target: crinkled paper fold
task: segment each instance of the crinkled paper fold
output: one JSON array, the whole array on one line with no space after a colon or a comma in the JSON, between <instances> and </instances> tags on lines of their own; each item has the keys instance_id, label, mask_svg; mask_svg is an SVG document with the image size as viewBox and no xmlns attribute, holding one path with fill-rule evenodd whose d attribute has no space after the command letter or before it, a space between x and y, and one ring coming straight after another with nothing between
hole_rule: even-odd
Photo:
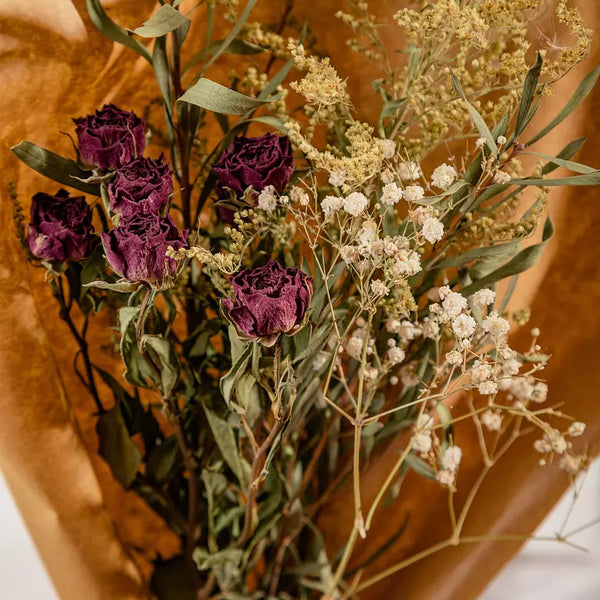
<instances>
[{"instance_id":1,"label":"crinkled paper fold","mask_svg":"<svg viewBox=\"0 0 600 600\"><path fill-rule=\"evenodd\" d=\"M76 349L43 280L43 271L28 267L14 237L8 184L13 181L25 205L36 190L54 192L58 185L41 178L12 157L8 148L25 138L63 154L73 153L69 139L58 132L74 130L69 117L85 114L109 101L140 111L155 94L152 76L142 59L99 35L87 17L84 0L4 0L0 5L0 127L2 143L0 150L0 403L0 465L55 586L62 600L135 600L149 597L146 584L154 557L178 552L178 541L136 495L122 491L97 453L93 403L73 372L72 362ZM542 346L553 354L547 372L551 403L562 404L566 412L589 424L580 444L596 454L600 437L598 342L600 338L600 274L600 199L596 190L572 188L551 193L551 209L558 231L540 265L521 279L513 305L516 309L530 304L534 316L530 325L542 328ZM570 482L556 467L539 468L531 446L533 439L526 436L503 457L483 485L466 524L465 535L530 534ZM389 598L443 600L475 598L504 563L517 551L520 543L466 544L434 555L407 568L360 594L362 599ZM408 522L403 536L364 574L364 578L407 558L448 535L447 495L434 483L409 475L396 502L380 511L367 540L356 548L356 562L387 541L390 532ZM377 110L369 82L375 77L347 53L339 22L332 26L332 16L342 2L304 0L297 3L302 17L307 10L321 50L329 52L343 77L349 76L354 102L366 117ZM585 133L590 136L578 160L597 167L600 138L600 90L595 90L578 112L548 139L547 154ZM332 549L338 548L353 522L353 509L346 489L327 505L320 520ZM474 430L465 426L457 428L457 439L465 451L459 484L465 490L481 469ZM152 0L114 0L103 3L119 23L134 28L152 12ZM362 485L367 505L397 455L400 441L372 460ZM546 102L543 118L546 122L557 112L582 76L594 66L594 57L560 82L557 94ZM107 343L105 322L97 322L92 330L92 352L99 352L101 366L119 374L119 361L98 347ZM282 8L279 3L261 0L252 19L273 21ZM588 27L597 24L595 3L580 2ZM379 0L372 8L389 13L405 3ZM226 84L225 69L216 68L208 75ZM516 346L528 344L528 331L520 331ZM202 43L202 23L196 23L198 43ZM458 492L457 505L464 501L464 492ZM391 31L388 38L401 42Z\"/></svg>"}]
</instances>

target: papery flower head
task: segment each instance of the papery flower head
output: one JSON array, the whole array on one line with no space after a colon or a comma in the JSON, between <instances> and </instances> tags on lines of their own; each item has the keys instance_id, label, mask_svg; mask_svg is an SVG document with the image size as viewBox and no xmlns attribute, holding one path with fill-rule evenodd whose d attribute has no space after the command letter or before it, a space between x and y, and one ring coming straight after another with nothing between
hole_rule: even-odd
<instances>
[{"instance_id":1,"label":"papery flower head","mask_svg":"<svg viewBox=\"0 0 600 600\"><path fill-rule=\"evenodd\" d=\"M444 190L448 189L455 180L457 176L456 170L451 166L445 163L436 168L433 172L431 179L432 185L441 189Z\"/></svg>"},{"instance_id":2,"label":"papery flower head","mask_svg":"<svg viewBox=\"0 0 600 600\"><path fill-rule=\"evenodd\" d=\"M144 214L140 213L129 219L123 220L118 226L107 233L101 234L107 260L114 271L127 280L133 282L144 282L157 289L163 288L178 271L178 261L168 257L167 252L170 246L175 250L187 247L187 229L180 233L170 216L161 217L152 213Z\"/></svg>"},{"instance_id":3,"label":"papery flower head","mask_svg":"<svg viewBox=\"0 0 600 600\"><path fill-rule=\"evenodd\" d=\"M223 300L224 311L227 318L235 325L242 337L258 341L266 346L273 346L283 334L291 335L304 326L308 315L307 311L313 294L312 278L296 268L285 268L277 261L270 261L265 266L244 270L231 278L234 298Z\"/></svg>"},{"instance_id":4,"label":"papery flower head","mask_svg":"<svg viewBox=\"0 0 600 600\"><path fill-rule=\"evenodd\" d=\"M170 197L173 191L172 172L170 167L162 155L158 160L142 157L137 158L127 165L117 170L116 174L108 186L109 207L112 212L126 218L131 217L139 213L162 213L168 205Z\"/></svg>"},{"instance_id":5,"label":"papery flower head","mask_svg":"<svg viewBox=\"0 0 600 600\"><path fill-rule=\"evenodd\" d=\"M58 262L70 259L80 259L89 255L94 244L97 240L91 221L92 217L91 210L83 196L71 197L66 190L60 189L55 196L43 193L38 193L33 196L31 207L31 221L28 226L28 244L32 253L39 258L54 262Z\"/></svg>"},{"instance_id":6,"label":"papery flower head","mask_svg":"<svg viewBox=\"0 0 600 600\"><path fill-rule=\"evenodd\" d=\"M212 165L212 170L218 178L217 192L221 198L228 198L231 191L239 199L244 198L246 190L251 186L254 192L253 205L257 202L258 194L268 186L272 186L276 192L281 193L291 178L294 171L295 165L289 137L268 133L258 137L239 136L234 139L228 149L224 151L219 160Z\"/></svg>"},{"instance_id":7,"label":"papery flower head","mask_svg":"<svg viewBox=\"0 0 600 600\"><path fill-rule=\"evenodd\" d=\"M94 114L73 119L76 129L79 151L83 160L87 163L104 170L118 168L127 164L143 153L145 146L145 122L132 112L123 110L112 104L106 104L102 109L96 110Z\"/></svg>"}]
</instances>

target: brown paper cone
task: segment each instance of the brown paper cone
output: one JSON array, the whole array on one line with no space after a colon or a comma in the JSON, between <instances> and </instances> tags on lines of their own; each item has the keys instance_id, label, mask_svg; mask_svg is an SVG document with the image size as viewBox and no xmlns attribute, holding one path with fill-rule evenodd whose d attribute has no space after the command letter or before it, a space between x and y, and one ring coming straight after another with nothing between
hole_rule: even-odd
<instances>
[{"instance_id":1,"label":"brown paper cone","mask_svg":"<svg viewBox=\"0 0 600 600\"><path fill-rule=\"evenodd\" d=\"M11 156L8 147L26 138L64 155L72 152L69 141L57 132L73 130L69 117L85 114L108 101L139 111L156 93L153 79L143 61L100 35L87 18L84 0L3 1L0 12L3 35L0 39L0 138L4 141L0 150L1 301L0 392L4 414L0 426L0 465L61 598L68 600L146 598L150 561L160 552L165 558L178 552L178 541L135 494L123 492L98 454L93 402L72 371L72 358L76 350L65 325L56 318L56 308L39 271L27 267L12 233L12 206L6 190L9 180L15 183L24 203L37 191L59 188L31 171ZM548 372L552 402L564 401L566 410L589 424L583 443L599 439L600 420L594 406L599 375L595 342L600 326L595 308L600 292L595 243L600 234L600 209L595 190L555 191L550 198L558 232L544 261L522 280L515 307L532 302L533 324L543 329L542 343L554 354ZM527 438L506 455L481 490L467 524L467 534L497 532L530 533L567 486L567 478L556 469L538 469ZM518 548L518 543L462 546L413 565L363 593L362 598L473 598ZM356 560L365 555L410 515L407 531L366 576L407 557L442 538L447 528L446 497L432 483L410 476L398 502L381 513L366 544L357 546ZM297 10L308 13L321 50L330 53L342 76L350 75L355 105L366 108L376 101L369 84L373 76L343 46L339 25L332 27L332 15L342 2L305 2ZM555 151L585 131L592 134L580 159L594 165L600 95L596 94L563 126L551 142ZM134 28L153 11L153 0L120 0L103 3L120 24ZM342 495L325 509L322 519L333 549L340 540L340 518L349 529L353 517ZM118 374L121 368L114 356L99 349L106 341L106 322L94 323L91 339L102 366ZM469 463L474 433L466 427L458 429L466 455L459 483L468 490L468 480L475 477L481 465ZM367 498L395 455L392 449L372 463L362 488ZM591 60L564 80L553 102L558 107L595 60ZM264 0L258 4L252 19L270 21L283 7ZM589 25L596 23L595 7L581 1ZM381 1L372 4L379 13L404 4Z\"/></svg>"}]
</instances>

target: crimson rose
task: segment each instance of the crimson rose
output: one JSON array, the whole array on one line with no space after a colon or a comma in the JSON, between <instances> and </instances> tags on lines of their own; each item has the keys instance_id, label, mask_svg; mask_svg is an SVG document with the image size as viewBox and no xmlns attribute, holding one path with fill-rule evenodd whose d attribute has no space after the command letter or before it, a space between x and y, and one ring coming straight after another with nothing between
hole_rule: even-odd
<instances>
[{"instance_id":1,"label":"crimson rose","mask_svg":"<svg viewBox=\"0 0 600 600\"><path fill-rule=\"evenodd\" d=\"M181 235L169 215L162 217L150 213L148 214L138 214L129 219L123 221L108 233L101 234L107 260L113 270L124 278L132 282L145 282L156 288L161 288L167 278L176 275L178 264L176 260L167 257L167 248L172 247L176 250L187 246L187 238L188 230L184 230Z\"/></svg>"},{"instance_id":2,"label":"crimson rose","mask_svg":"<svg viewBox=\"0 0 600 600\"><path fill-rule=\"evenodd\" d=\"M259 192L271 184L278 193L282 192L292 176L295 166L290 142L287 137L274 134L266 134L259 137L252 137L240 136L234 139L230 147L223 153L221 157L212 167L212 171L217 175L219 182L217 189L220 197L225 198L229 196L228 190L233 191L238 198L242 198L247 188L251 186L255 192Z\"/></svg>"},{"instance_id":3,"label":"crimson rose","mask_svg":"<svg viewBox=\"0 0 600 600\"><path fill-rule=\"evenodd\" d=\"M94 114L74 119L80 154L84 161L101 169L105 170L117 168L127 164L142 153L145 147L145 122L132 112L125 111L112 104L107 104L100 110L96 110Z\"/></svg>"},{"instance_id":4,"label":"crimson rose","mask_svg":"<svg viewBox=\"0 0 600 600\"><path fill-rule=\"evenodd\" d=\"M223 300L227 317L233 322L244 337L259 341L266 346L272 346L284 334L292 334L299 330L306 322L307 312L313 293L312 279L302 271L294 268L284 268L277 262L271 261L264 266L242 271L231 279L235 298Z\"/></svg>"},{"instance_id":5,"label":"crimson rose","mask_svg":"<svg viewBox=\"0 0 600 600\"><path fill-rule=\"evenodd\" d=\"M91 220L92 216L90 208L83 196L71 197L66 190L60 189L55 196L43 193L38 193L33 196L31 207L31 222L28 226L28 243L32 253L36 256L49 261L58 262L70 259L80 259L88 256L96 240Z\"/></svg>"},{"instance_id":6,"label":"crimson rose","mask_svg":"<svg viewBox=\"0 0 600 600\"><path fill-rule=\"evenodd\" d=\"M126 218L130 217L138 213L161 213L168 205L170 196L173 191L172 172L170 167L162 155L158 160L142 157L136 159L124 167L117 170L116 174L108 186L109 206L112 212Z\"/></svg>"}]
</instances>

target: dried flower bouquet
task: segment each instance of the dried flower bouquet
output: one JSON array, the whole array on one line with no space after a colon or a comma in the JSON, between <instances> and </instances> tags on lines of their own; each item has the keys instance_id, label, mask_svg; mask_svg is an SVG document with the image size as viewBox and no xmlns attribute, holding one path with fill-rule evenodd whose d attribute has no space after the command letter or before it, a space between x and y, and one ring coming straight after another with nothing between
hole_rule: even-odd
<instances>
[{"instance_id":1,"label":"dried flower bouquet","mask_svg":"<svg viewBox=\"0 0 600 600\"><path fill-rule=\"evenodd\" d=\"M292 5L275 28L248 21L256 0L249 0L240 13L234 1L200 1L187 13L206 11L205 50L183 61L190 22L178 1L166 3L142 26L129 32L110 19L98 0L86 0L90 17L103 34L143 56L155 72L163 113L148 105L143 116L110 104L75 120L74 159L61 157L28 141L12 149L27 165L84 196L61 190L34 195L28 224L17 199L16 230L32 263L44 269L60 313L79 345L74 367L96 404L99 451L122 486L138 493L181 539L181 555L158 562L150 587L157 598L367 598L372 584L448 546L483 540L462 531L480 484L518 437L529 434L542 463L555 460L573 477L586 467L586 458L572 443L586 426L547 404L548 388L540 376L547 361L533 328L529 348L509 347L510 322L525 326L528 312L507 309L518 275L535 264L554 230L545 208L551 187L598 185L600 172L572 160L584 140L573 140L556 157L539 152L538 142L565 119L590 92L600 73L597 67L580 84L559 114L534 133L530 123L556 81L586 56L591 34L576 11L560 0L553 9L570 43L535 49L527 39L528 27L545 3L535 0L418 2L392 16L407 38L401 47L387 48L366 2L348 2L348 11L335 15L354 32L347 45L380 67L381 77L371 83L383 102L377 123L358 121L347 88L328 58L311 51L310 23L298 25ZM385 571L364 571L403 535L392 530L384 546L359 565L351 559L384 502L411 491L400 486L409 469L447 490L450 537ZM455 503L462 452L454 424L468 418L475 426L485 466L463 504ZM98 367L86 336L89 320L102 311L113 319L125 373L110 373ZM354 522L345 545L332 551L319 526L318 516L332 494L342 490L354 508ZM403 448L372 501L365 502L361 482L371 457L399 437ZM205 71L225 54L238 54L246 70L232 73L228 87L204 77ZM232 23L225 40L212 41L212 22L219 13ZM223 132L212 148L208 130L216 122ZM543 218L541 241L524 245ZM109 387L115 402L107 406L98 387ZM457 397L469 410L452 414ZM285 27L296 27L296 37L283 38ZM576 174L552 176L560 167Z\"/></svg>"}]
</instances>

